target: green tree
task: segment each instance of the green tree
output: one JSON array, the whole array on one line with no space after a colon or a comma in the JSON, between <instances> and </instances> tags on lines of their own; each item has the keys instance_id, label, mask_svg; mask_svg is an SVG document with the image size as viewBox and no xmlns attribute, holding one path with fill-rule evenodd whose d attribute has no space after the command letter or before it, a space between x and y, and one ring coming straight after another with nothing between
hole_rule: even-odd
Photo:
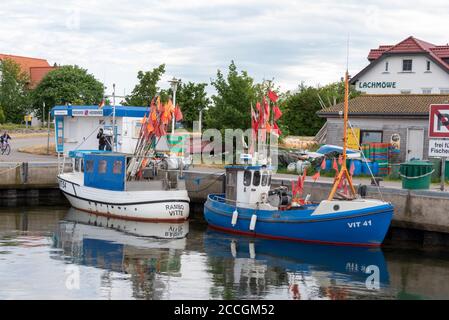
<instances>
[{"instance_id":1,"label":"green tree","mask_svg":"<svg viewBox=\"0 0 449 320\"><path fill-rule=\"evenodd\" d=\"M303 82L299 87L296 93L287 93L281 107L285 113L282 119L283 128L287 129L288 134L300 136L314 136L324 124L326 120L317 116L317 112L323 108L331 106L344 100L344 82L337 82L321 87L306 86ZM351 87L350 94L350 99L360 94Z\"/></svg>"},{"instance_id":2,"label":"green tree","mask_svg":"<svg viewBox=\"0 0 449 320\"><path fill-rule=\"evenodd\" d=\"M222 72L218 69L216 79L211 82L218 94L212 96L213 106L207 113L205 121L207 127L219 129L234 128L247 129L251 127L250 108L251 104L254 105L257 99L257 89L254 84L254 80L250 77L246 71L238 72L233 60L229 67L227 76L225 77Z\"/></svg>"},{"instance_id":3,"label":"green tree","mask_svg":"<svg viewBox=\"0 0 449 320\"><path fill-rule=\"evenodd\" d=\"M9 59L0 60L0 104L4 113L5 121L9 122L20 123L23 119L23 117L30 108L30 94L28 89L29 79L28 75L22 71L20 65Z\"/></svg>"},{"instance_id":4,"label":"green tree","mask_svg":"<svg viewBox=\"0 0 449 320\"><path fill-rule=\"evenodd\" d=\"M161 65L154 69L150 71L142 72L144 71L138 71L137 78L139 82L134 88L132 92L129 96L125 98L124 105L133 106L148 106L150 102L157 93L159 93L160 89L157 85L165 71L165 64L161 64Z\"/></svg>"},{"instance_id":5,"label":"green tree","mask_svg":"<svg viewBox=\"0 0 449 320\"><path fill-rule=\"evenodd\" d=\"M49 109L56 105L72 104L75 105L83 104L88 105L99 104L104 96L104 85L100 82L91 74L86 70L76 66L67 65L55 69L49 72L37 86L33 93L33 104L37 114L41 119L42 115L42 107L45 102L45 112L47 113Z\"/></svg>"},{"instance_id":6,"label":"green tree","mask_svg":"<svg viewBox=\"0 0 449 320\"><path fill-rule=\"evenodd\" d=\"M0 107L0 124L5 122L6 120L5 114L4 113L3 108Z\"/></svg>"},{"instance_id":7,"label":"green tree","mask_svg":"<svg viewBox=\"0 0 449 320\"><path fill-rule=\"evenodd\" d=\"M179 105L183 114L183 119L182 121L185 127L189 129L193 127L193 122L198 120L200 110L210 106L210 100L207 96L206 90L207 84L205 83L197 83L189 82L185 84L183 82L178 86L176 94L176 104ZM163 100L165 101L172 97L172 91L173 90L169 89L161 94Z\"/></svg>"}]
</instances>

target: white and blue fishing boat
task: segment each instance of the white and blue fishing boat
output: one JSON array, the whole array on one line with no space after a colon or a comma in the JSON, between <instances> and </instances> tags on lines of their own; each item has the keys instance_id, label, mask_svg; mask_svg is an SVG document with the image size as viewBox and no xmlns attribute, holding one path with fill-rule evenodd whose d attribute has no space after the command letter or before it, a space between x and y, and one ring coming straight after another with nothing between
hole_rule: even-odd
<instances>
[{"instance_id":1,"label":"white and blue fishing boat","mask_svg":"<svg viewBox=\"0 0 449 320\"><path fill-rule=\"evenodd\" d=\"M315 203L310 202L307 198L297 202L288 192L287 187L280 187L271 190L271 183L272 169L269 164L269 160L266 164L254 163L250 164L232 165L226 167L226 187L225 194L209 194L204 207L204 215L209 225L213 228L228 232L251 236L316 243L361 246L380 246L389 228L393 213L393 206L389 203L382 200L362 198L356 192L352 184L352 178L346 166L347 152L348 96L348 75L346 71L346 80L344 120L344 135L343 158L341 169L336 177L328 199ZM338 191L344 183L349 191L345 193Z\"/></svg>"}]
</instances>

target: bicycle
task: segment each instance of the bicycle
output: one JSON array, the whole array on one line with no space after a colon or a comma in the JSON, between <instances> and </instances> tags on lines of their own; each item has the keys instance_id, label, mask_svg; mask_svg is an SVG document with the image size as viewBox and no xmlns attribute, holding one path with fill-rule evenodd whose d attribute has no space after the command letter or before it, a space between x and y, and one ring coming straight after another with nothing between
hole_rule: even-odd
<instances>
[{"instance_id":1,"label":"bicycle","mask_svg":"<svg viewBox=\"0 0 449 320\"><path fill-rule=\"evenodd\" d=\"M1 149L1 153L2 155L6 154L4 155L9 155L11 150L11 148L9 142L2 142L1 144L0 151Z\"/></svg>"}]
</instances>

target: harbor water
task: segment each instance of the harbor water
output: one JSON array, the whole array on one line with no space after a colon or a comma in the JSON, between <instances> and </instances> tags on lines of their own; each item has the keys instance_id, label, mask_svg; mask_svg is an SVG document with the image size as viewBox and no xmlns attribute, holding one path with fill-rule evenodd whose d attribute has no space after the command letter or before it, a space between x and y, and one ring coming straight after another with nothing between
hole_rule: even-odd
<instances>
[{"instance_id":1,"label":"harbor water","mask_svg":"<svg viewBox=\"0 0 449 320\"><path fill-rule=\"evenodd\" d=\"M1 208L0 216L0 299L228 299L449 299L449 287L445 284L449 276L449 255L443 252L413 247L398 247L389 242L381 249L328 246L259 239L226 234L212 230L198 217L185 223L169 224L134 223L101 218L71 208L45 207Z\"/></svg>"}]
</instances>

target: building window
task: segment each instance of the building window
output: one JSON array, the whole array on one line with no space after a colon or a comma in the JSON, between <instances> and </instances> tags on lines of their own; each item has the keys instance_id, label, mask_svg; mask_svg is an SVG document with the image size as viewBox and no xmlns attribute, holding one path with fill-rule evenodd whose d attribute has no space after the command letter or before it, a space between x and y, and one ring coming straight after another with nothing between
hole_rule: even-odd
<instances>
[{"instance_id":1,"label":"building window","mask_svg":"<svg viewBox=\"0 0 449 320\"><path fill-rule=\"evenodd\" d=\"M426 62L426 71L430 71L431 63L429 60Z\"/></svg>"},{"instance_id":2,"label":"building window","mask_svg":"<svg viewBox=\"0 0 449 320\"><path fill-rule=\"evenodd\" d=\"M262 186L267 186L268 182L268 174L269 173L265 172L262 175Z\"/></svg>"},{"instance_id":3,"label":"building window","mask_svg":"<svg viewBox=\"0 0 449 320\"><path fill-rule=\"evenodd\" d=\"M381 131L361 131L361 144L368 143L381 143L383 140L383 132Z\"/></svg>"},{"instance_id":4,"label":"building window","mask_svg":"<svg viewBox=\"0 0 449 320\"><path fill-rule=\"evenodd\" d=\"M252 173L251 171L247 170L244 173L244 186L249 186L251 185Z\"/></svg>"},{"instance_id":5,"label":"building window","mask_svg":"<svg viewBox=\"0 0 449 320\"><path fill-rule=\"evenodd\" d=\"M114 161L113 170L113 174L121 174L122 172L122 161L120 160L116 160L118 161Z\"/></svg>"},{"instance_id":6,"label":"building window","mask_svg":"<svg viewBox=\"0 0 449 320\"><path fill-rule=\"evenodd\" d=\"M386 62L385 65L385 72L388 72L389 70L389 62Z\"/></svg>"},{"instance_id":7,"label":"building window","mask_svg":"<svg viewBox=\"0 0 449 320\"><path fill-rule=\"evenodd\" d=\"M449 94L449 89L445 88L444 89L440 89L440 94Z\"/></svg>"},{"instance_id":8,"label":"building window","mask_svg":"<svg viewBox=\"0 0 449 320\"><path fill-rule=\"evenodd\" d=\"M87 173L92 173L93 171L94 163L93 165L93 160L86 160L85 165L85 169Z\"/></svg>"},{"instance_id":9,"label":"building window","mask_svg":"<svg viewBox=\"0 0 449 320\"><path fill-rule=\"evenodd\" d=\"M258 187L260 184L261 180L261 176L260 171L255 171L254 174L253 182L253 186Z\"/></svg>"},{"instance_id":10,"label":"building window","mask_svg":"<svg viewBox=\"0 0 449 320\"><path fill-rule=\"evenodd\" d=\"M407 60L403 60L403 72L411 72L412 70L412 60L410 59L405 59Z\"/></svg>"},{"instance_id":11,"label":"building window","mask_svg":"<svg viewBox=\"0 0 449 320\"><path fill-rule=\"evenodd\" d=\"M105 160L100 160L98 164L98 173L101 174L105 174L107 169L107 161Z\"/></svg>"},{"instance_id":12,"label":"building window","mask_svg":"<svg viewBox=\"0 0 449 320\"><path fill-rule=\"evenodd\" d=\"M432 89L430 88L423 88L422 91L423 94L431 94L432 93Z\"/></svg>"},{"instance_id":13,"label":"building window","mask_svg":"<svg viewBox=\"0 0 449 320\"><path fill-rule=\"evenodd\" d=\"M411 90L401 90L401 94L411 94Z\"/></svg>"}]
</instances>

